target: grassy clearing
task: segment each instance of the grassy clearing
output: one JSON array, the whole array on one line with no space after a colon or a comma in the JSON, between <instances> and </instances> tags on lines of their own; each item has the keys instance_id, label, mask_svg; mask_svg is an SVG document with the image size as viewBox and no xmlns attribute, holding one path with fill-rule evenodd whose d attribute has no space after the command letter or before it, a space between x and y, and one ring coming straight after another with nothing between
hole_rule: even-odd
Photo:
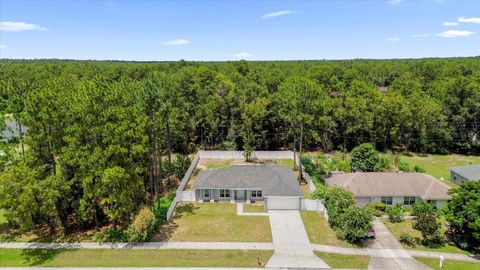
<instances>
[{"instance_id":1,"label":"grassy clearing","mask_svg":"<svg viewBox=\"0 0 480 270\"><path fill-rule=\"evenodd\" d=\"M305 199L311 199L312 197L312 193L307 183L303 181L300 183L300 187L303 193Z\"/></svg>"},{"instance_id":2,"label":"grassy clearing","mask_svg":"<svg viewBox=\"0 0 480 270\"><path fill-rule=\"evenodd\" d=\"M444 263L443 270L476 270L480 269L480 263L465 262L449 260L445 260ZM423 258L419 257L415 257L415 259L436 270L440 270L439 263L439 259Z\"/></svg>"},{"instance_id":3,"label":"grassy clearing","mask_svg":"<svg viewBox=\"0 0 480 270\"><path fill-rule=\"evenodd\" d=\"M251 203L247 203L243 205L243 208L244 212L251 213L261 213L266 212L265 208L263 203L259 202L253 204Z\"/></svg>"},{"instance_id":4,"label":"grassy clearing","mask_svg":"<svg viewBox=\"0 0 480 270\"><path fill-rule=\"evenodd\" d=\"M382 218L382 220L386 226L392 233L396 239L400 239L400 237L404 232L414 237L421 237L421 233L417 230L413 229L413 220L405 220L399 223L392 223L387 220L389 219ZM444 252L464 254L470 254L469 252L461 249L453 245L453 243L446 243L446 245L442 247L438 248L433 248L421 245L418 245L414 247L406 246L408 245L403 245L406 249L423 250L429 251ZM442 228L445 228L445 221L442 219L441 221L443 225Z\"/></svg>"},{"instance_id":5,"label":"grassy clearing","mask_svg":"<svg viewBox=\"0 0 480 270\"><path fill-rule=\"evenodd\" d=\"M54 267L187 267L264 267L273 253L273 251L255 251L233 250L110 250L106 249L100 250L30 250L8 249L0 249L0 267L27 267L31 266Z\"/></svg>"},{"instance_id":6,"label":"grassy clearing","mask_svg":"<svg viewBox=\"0 0 480 270\"><path fill-rule=\"evenodd\" d=\"M274 164L286 166L292 169L292 171L294 167L294 163L293 159L281 159L283 160L279 160L274 163Z\"/></svg>"},{"instance_id":7,"label":"grassy clearing","mask_svg":"<svg viewBox=\"0 0 480 270\"><path fill-rule=\"evenodd\" d=\"M210 161L206 164L205 164L207 169L211 170L218 169L222 169L230 167L234 161L235 160L219 160L217 161Z\"/></svg>"},{"instance_id":8,"label":"grassy clearing","mask_svg":"<svg viewBox=\"0 0 480 270\"><path fill-rule=\"evenodd\" d=\"M217 203L187 203L179 204L171 221L160 228L159 233L153 236L154 241L185 241L208 242L272 242L269 220L267 216L237 216L235 204L219 202Z\"/></svg>"},{"instance_id":9,"label":"grassy clearing","mask_svg":"<svg viewBox=\"0 0 480 270\"><path fill-rule=\"evenodd\" d=\"M301 211L300 213L308 236L311 243L344 247L354 247L354 246L345 241L337 239L335 231L331 229L328 223L321 213L314 211Z\"/></svg>"},{"instance_id":10,"label":"grassy clearing","mask_svg":"<svg viewBox=\"0 0 480 270\"><path fill-rule=\"evenodd\" d=\"M323 260L330 266L333 268L346 269L367 269L369 262L370 258L369 256L355 255L344 255L329 253L315 251L315 254Z\"/></svg>"}]
</instances>

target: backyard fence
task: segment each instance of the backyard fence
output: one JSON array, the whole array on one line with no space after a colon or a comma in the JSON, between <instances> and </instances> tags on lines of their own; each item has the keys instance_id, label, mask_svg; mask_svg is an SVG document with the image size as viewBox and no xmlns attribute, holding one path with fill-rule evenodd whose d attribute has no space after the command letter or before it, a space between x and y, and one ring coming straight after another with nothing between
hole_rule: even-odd
<instances>
[{"instance_id":1,"label":"backyard fence","mask_svg":"<svg viewBox=\"0 0 480 270\"><path fill-rule=\"evenodd\" d=\"M167 212L167 222L171 217L176 206L177 206L178 202L182 201L183 197L183 191L194 171L200 159L200 157L199 153L197 153L192 161L179 186L177 189L175 198L174 199Z\"/></svg>"},{"instance_id":2,"label":"backyard fence","mask_svg":"<svg viewBox=\"0 0 480 270\"><path fill-rule=\"evenodd\" d=\"M202 150L198 152L200 154L200 158L207 159L244 159L244 151L206 151ZM293 159L294 155L292 151L253 151L251 155L252 158L261 159Z\"/></svg>"}]
</instances>

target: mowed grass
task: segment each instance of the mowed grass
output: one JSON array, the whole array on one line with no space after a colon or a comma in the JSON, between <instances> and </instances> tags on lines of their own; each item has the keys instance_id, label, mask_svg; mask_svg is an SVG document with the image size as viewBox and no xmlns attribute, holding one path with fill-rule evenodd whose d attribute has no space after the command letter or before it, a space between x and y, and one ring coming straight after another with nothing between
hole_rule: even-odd
<instances>
[{"instance_id":1,"label":"mowed grass","mask_svg":"<svg viewBox=\"0 0 480 270\"><path fill-rule=\"evenodd\" d=\"M417 165L425 169L427 174L429 174L439 179L449 180L450 174L449 167L459 166L463 166L475 164L480 164L480 156L468 156L455 154L447 155L425 155L411 154L413 156L401 155L401 160L406 161L413 168L413 166Z\"/></svg>"},{"instance_id":2,"label":"mowed grass","mask_svg":"<svg viewBox=\"0 0 480 270\"><path fill-rule=\"evenodd\" d=\"M444 262L443 268L442 270L479 270L480 268L480 263L464 262L460 261L446 260ZM439 259L415 257L415 259L436 270L441 270L439 266Z\"/></svg>"},{"instance_id":3,"label":"mowed grass","mask_svg":"<svg viewBox=\"0 0 480 270\"><path fill-rule=\"evenodd\" d=\"M308 236L311 243L343 247L354 247L354 246L345 241L337 239L335 231L331 229L328 223L324 217L322 213L315 211L301 211L300 213Z\"/></svg>"},{"instance_id":4,"label":"mowed grass","mask_svg":"<svg viewBox=\"0 0 480 270\"><path fill-rule=\"evenodd\" d=\"M401 235L405 233L413 237L417 237L421 238L421 232L412 228L414 220L405 220L399 223L393 223L388 221L388 219L382 218L382 220L386 226L395 237L398 241L400 239ZM421 245L417 245L413 247L406 245L402 245L407 249L424 250L429 251L444 252L464 254L470 254L469 252L461 249L453 245L453 243L449 243L447 242L444 247L434 248ZM442 225L442 229L444 232L445 221L441 219Z\"/></svg>"},{"instance_id":5,"label":"mowed grass","mask_svg":"<svg viewBox=\"0 0 480 270\"><path fill-rule=\"evenodd\" d=\"M236 205L229 202L217 202L215 203L183 203L178 205L171 221L160 228L153 241L182 241L205 242L272 242L272 238L268 216L237 216L236 211Z\"/></svg>"},{"instance_id":6,"label":"mowed grass","mask_svg":"<svg viewBox=\"0 0 480 270\"><path fill-rule=\"evenodd\" d=\"M247 213L261 213L266 212L265 208L263 203L247 203L243 204L243 211Z\"/></svg>"},{"instance_id":7,"label":"mowed grass","mask_svg":"<svg viewBox=\"0 0 480 270\"><path fill-rule=\"evenodd\" d=\"M33 266L52 267L188 267L264 267L272 255L274 251L269 251L219 250L117 250L107 249L95 250L89 249L67 250L42 250L0 249L0 267L29 267Z\"/></svg>"},{"instance_id":8,"label":"mowed grass","mask_svg":"<svg viewBox=\"0 0 480 270\"><path fill-rule=\"evenodd\" d=\"M233 165L231 164L236 160L219 160L217 161L210 161L206 164L206 168L210 170L221 169L227 168Z\"/></svg>"},{"instance_id":9,"label":"mowed grass","mask_svg":"<svg viewBox=\"0 0 480 270\"><path fill-rule=\"evenodd\" d=\"M369 263L370 257L361 255L344 255L329 253L315 251L315 254L323 260L330 266L333 268L344 269L367 269Z\"/></svg>"}]
</instances>

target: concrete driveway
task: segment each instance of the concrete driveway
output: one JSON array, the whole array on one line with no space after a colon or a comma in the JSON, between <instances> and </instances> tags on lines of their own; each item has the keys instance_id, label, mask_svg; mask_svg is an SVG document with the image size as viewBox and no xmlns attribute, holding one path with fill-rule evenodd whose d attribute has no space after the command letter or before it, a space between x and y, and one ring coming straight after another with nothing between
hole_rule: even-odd
<instances>
[{"instance_id":1,"label":"concrete driveway","mask_svg":"<svg viewBox=\"0 0 480 270\"><path fill-rule=\"evenodd\" d=\"M370 248L374 249L378 249L378 252L372 253L369 264L368 269L377 270L377 269L388 270L427 270L432 269L415 260L403 247L379 219L375 218L373 222L374 228L376 232L376 237Z\"/></svg>"},{"instance_id":2,"label":"concrete driveway","mask_svg":"<svg viewBox=\"0 0 480 270\"><path fill-rule=\"evenodd\" d=\"M274 254L266 266L268 268L304 268L331 269L326 263L313 253L313 248L310 243L301 218L298 211L277 210L268 212L273 238Z\"/></svg>"}]
</instances>

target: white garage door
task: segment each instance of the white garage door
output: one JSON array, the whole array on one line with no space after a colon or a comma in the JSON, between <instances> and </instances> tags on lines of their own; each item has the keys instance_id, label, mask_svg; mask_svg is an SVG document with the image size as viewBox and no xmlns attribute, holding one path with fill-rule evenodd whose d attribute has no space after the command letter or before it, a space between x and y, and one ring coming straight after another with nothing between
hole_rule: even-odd
<instances>
[{"instance_id":1,"label":"white garage door","mask_svg":"<svg viewBox=\"0 0 480 270\"><path fill-rule=\"evenodd\" d=\"M267 209L270 210L299 210L300 208L300 198L298 197L267 197Z\"/></svg>"}]
</instances>

